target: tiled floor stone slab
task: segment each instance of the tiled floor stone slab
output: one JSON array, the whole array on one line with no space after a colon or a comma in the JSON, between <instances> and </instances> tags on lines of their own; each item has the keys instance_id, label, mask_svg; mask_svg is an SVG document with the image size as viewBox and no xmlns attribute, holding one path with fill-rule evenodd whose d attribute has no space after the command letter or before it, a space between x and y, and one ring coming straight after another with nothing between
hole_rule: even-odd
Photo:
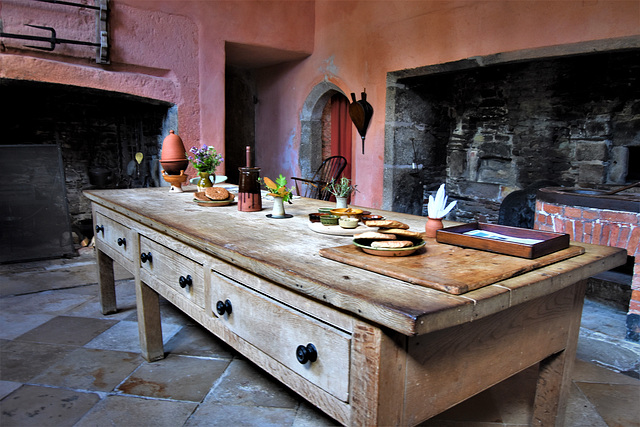
<instances>
[{"instance_id":1,"label":"tiled floor stone slab","mask_svg":"<svg viewBox=\"0 0 640 427\"><path fill-rule=\"evenodd\" d=\"M74 347L49 344L13 341L7 342L0 342L0 379L7 381L28 382L34 377L40 374L50 366L66 356L69 353L74 350Z\"/></svg>"},{"instance_id":2,"label":"tiled floor stone slab","mask_svg":"<svg viewBox=\"0 0 640 427\"><path fill-rule=\"evenodd\" d=\"M56 344L80 346L87 343L118 322L114 320L97 319L63 316L58 316L22 335L16 338L16 341L25 341Z\"/></svg>"},{"instance_id":3,"label":"tiled floor stone slab","mask_svg":"<svg viewBox=\"0 0 640 427\"><path fill-rule=\"evenodd\" d=\"M0 380L0 400L21 386L22 384L18 382L8 381L4 381Z\"/></svg>"},{"instance_id":4,"label":"tiled floor stone slab","mask_svg":"<svg viewBox=\"0 0 640 427\"><path fill-rule=\"evenodd\" d=\"M113 314L103 315L101 311L101 307L98 295L99 291L97 284L85 287L90 288L94 298L86 302L67 311L65 314L71 316L98 318L116 320L120 320L131 317L133 313L134 321L136 316L136 302L135 289L133 280L124 280L116 283L116 295L118 312Z\"/></svg>"},{"instance_id":5,"label":"tiled floor stone slab","mask_svg":"<svg viewBox=\"0 0 640 427\"><path fill-rule=\"evenodd\" d=\"M220 377L229 364L229 360L195 358L185 356L169 355L165 359L151 363L144 363L125 381L117 387L117 391L125 394L186 401L200 402L207 394L216 380Z\"/></svg>"},{"instance_id":6,"label":"tiled floor stone slab","mask_svg":"<svg viewBox=\"0 0 640 427\"><path fill-rule=\"evenodd\" d=\"M109 392L128 377L145 360L137 353L78 348L37 376L30 381L30 383L77 389Z\"/></svg>"},{"instance_id":7,"label":"tiled floor stone slab","mask_svg":"<svg viewBox=\"0 0 640 427\"><path fill-rule=\"evenodd\" d=\"M191 427L199 426L203 427L212 426L217 426L226 427L231 426L254 427L277 427L293 425L296 413L295 409L252 406L245 406L223 405L215 404L217 405L202 406L191 416L185 425Z\"/></svg>"},{"instance_id":8,"label":"tiled floor stone slab","mask_svg":"<svg viewBox=\"0 0 640 427\"><path fill-rule=\"evenodd\" d=\"M630 426L640 424L638 406L640 402L640 387L631 385L618 385L595 383L577 383L577 385L587 398L595 407L597 411L608 426Z\"/></svg>"},{"instance_id":9,"label":"tiled floor stone slab","mask_svg":"<svg viewBox=\"0 0 640 427\"><path fill-rule=\"evenodd\" d=\"M54 388L24 385L3 399L0 425L4 427L25 427L30 426L39 427L56 426L54 427L72 426L99 401L99 396L94 393L86 393L58 388Z\"/></svg>"},{"instance_id":10,"label":"tiled floor stone slab","mask_svg":"<svg viewBox=\"0 0 640 427\"><path fill-rule=\"evenodd\" d=\"M30 294L0 298L0 312L10 314L38 314L61 315L71 309L92 299L93 297L86 295L68 294L61 291L48 291Z\"/></svg>"},{"instance_id":11,"label":"tiled floor stone slab","mask_svg":"<svg viewBox=\"0 0 640 427\"><path fill-rule=\"evenodd\" d=\"M218 339L205 329L198 325L191 325L184 327L167 342L164 348L166 353L171 354L224 358L230 359L237 354L234 350L225 343Z\"/></svg>"},{"instance_id":12,"label":"tiled floor stone slab","mask_svg":"<svg viewBox=\"0 0 640 427\"><path fill-rule=\"evenodd\" d=\"M101 401L77 423L75 427L115 426L130 427L137 426L170 427L183 426L198 404L193 402L157 400L128 396L111 395Z\"/></svg>"},{"instance_id":13,"label":"tiled floor stone slab","mask_svg":"<svg viewBox=\"0 0 640 427\"><path fill-rule=\"evenodd\" d=\"M12 313L0 310L0 338L7 339L13 339L47 322L55 317L54 315L40 314L24 314Z\"/></svg>"},{"instance_id":14,"label":"tiled floor stone slab","mask_svg":"<svg viewBox=\"0 0 640 427\"><path fill-rule=\"evenodd\" d=\"M203 403L203 406L210 404L217 404L251 406L293 408L297 406L297 395L252 364L245 360L239 358L232 361L221 379L211 391Z\"/></svg>"},{"instance_id":15,"label":"tiled floor stone slab","mask_svg":"<svg viewBox=\"0 0 640 427\"><path fill-rule=\"evenodd\" d=\"M132 352L140 353L140 342L138 332L138 327L137 322L131 321L121 321L86 344L86 347L91 348ZM167 342L172 337L182 328L180 325L172 324L162 324L163 342Z\"/></svg>"}]
</instances>

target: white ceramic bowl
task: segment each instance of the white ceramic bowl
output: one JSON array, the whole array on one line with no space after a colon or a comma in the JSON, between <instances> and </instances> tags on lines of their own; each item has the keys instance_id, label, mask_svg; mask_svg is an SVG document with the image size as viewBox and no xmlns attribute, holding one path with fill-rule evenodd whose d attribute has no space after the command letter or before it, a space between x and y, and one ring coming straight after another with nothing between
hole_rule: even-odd
<instances>
[{"instance_id":1,"label":"white ceramic bowl","mask_svg":"<svg viewBox=\"0 0 640 427\"><path fill-rule=\"evenodd\" d=\"M360 219L356 218L344 217L340 217L338 222L340 227L347 229L352 229L357 227Z\"/></svg>"}]
</instances>

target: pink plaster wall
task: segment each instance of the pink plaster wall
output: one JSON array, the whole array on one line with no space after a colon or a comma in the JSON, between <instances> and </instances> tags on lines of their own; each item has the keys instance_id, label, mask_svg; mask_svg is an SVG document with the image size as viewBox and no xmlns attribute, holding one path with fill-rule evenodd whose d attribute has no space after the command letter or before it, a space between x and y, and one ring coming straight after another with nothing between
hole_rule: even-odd
<instances>
[{"instance_id":1,"label":"pink plaster wall","mask_svg":"<svg viewBox=\"0 0 640 427\"><path fill-rule=\"evenodd\" d=\"M469 1L341 1L331 0L299 1L239 0L233 1L111 0L112 65L98 66L92 59L94 55L85 48L59 48L52 54L21 48L22 42L3 40L0 49L0 77L37 80L114 90L174 102L179 106L179 132L187 146L207 143L224 151L224 89L225 41L311 55L305 59L256 71L260 103L257 107L256 124L257 163L266 173L297 177L300 139L300 114L305 100L314 86L323 81L330 81L346 93L366 91L375 112L368 132L365 155L361 154L359 136L354 132L353 168L358 189L354 203L379 208L382 203L386 77L388 72L495 53L593 40L640 35L640 2L620 0L511 1L507 0ZM60 14L60 6L13 0L1 0L0 15L6 32L23 32L22 23L35 23L63 29L57 36L71 38L84 35L92 25L90 20L78 20L78 12Z\"/></svg>"},{"instance_id":2,"label":"pink plaster wall","mask_svg":"<svg viewBox=\"0 0 640 427\"><path fill-rule=\"evenodd\" d=\"M356 195L354 204L379 208L382 204L382 186L384 159L384 133L386 90L386 76L388 72L508 51L635 35L640 35L640 1L366 1L345 1L317 0L316 4L315 43L313 55L299 64L272 68L262 77L259 92L270 94L262 97L256 133L260 146L269 146L270 157L264 152L263 168L278 164L286 168L294 167L295 153L300 141L299 116L304 100L314 86L324 80L330 81L347 93L359 93L364 87L375 112L367 134L365 154L361 154L359 136L354 131L355 180L360 191Z\"/></svg>"}]
</instances>

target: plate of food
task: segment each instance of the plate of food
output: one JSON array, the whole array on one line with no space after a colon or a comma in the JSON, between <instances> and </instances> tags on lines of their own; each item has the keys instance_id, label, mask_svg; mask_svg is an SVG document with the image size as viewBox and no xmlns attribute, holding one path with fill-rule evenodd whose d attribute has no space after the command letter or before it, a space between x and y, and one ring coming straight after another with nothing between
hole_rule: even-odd
<instances>
[{"instance_id":1,"label":"plate of food","mask_svg":"<svg viewBox=\"0 0 640 427\"><path fill-rule=\"evenodd\" d=\"M384 220L386 221L366 221L367 227L376 226L380 227L375 231L371 231L355 235L353 241L354 245L364 252L372 255L392 257L405 256L411 255L426 245L421 233L409 230L409 226L398 221Z\"/></svg>"},{"instance_id":2,"label":"plate of food","mask_svg":"<svg viewBox=\"0 0 640 427\"><path fill-rule=\"evenodd\" d=\"M224 188L220 187L207 187L204 191L195 193L193 201L200 206L210 207L215 206L225 206L235 202L235 195L231 193Z\"/></svg>"}]
</instances>

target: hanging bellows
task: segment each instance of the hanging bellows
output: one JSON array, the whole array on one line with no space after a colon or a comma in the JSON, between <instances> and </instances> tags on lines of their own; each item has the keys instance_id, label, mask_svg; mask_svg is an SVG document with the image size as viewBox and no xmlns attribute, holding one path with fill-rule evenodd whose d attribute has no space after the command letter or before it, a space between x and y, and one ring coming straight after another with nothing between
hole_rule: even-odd
<instances>
[{"instance_id":1,"label":"hanging bellows","mask_svg":"<svg viewBox=\"0 0 640 427\"><path fill-rule=\"evenodd\" d=\"M373 109L366 99L366 90L361 93L361 100L357 101L355 93L351 93L352 102L349 107L349 114L362 139L362 154L364 154L364 145L366 133L370 123L371 118L373 114Z\"/></svg>"}]
</instances>

